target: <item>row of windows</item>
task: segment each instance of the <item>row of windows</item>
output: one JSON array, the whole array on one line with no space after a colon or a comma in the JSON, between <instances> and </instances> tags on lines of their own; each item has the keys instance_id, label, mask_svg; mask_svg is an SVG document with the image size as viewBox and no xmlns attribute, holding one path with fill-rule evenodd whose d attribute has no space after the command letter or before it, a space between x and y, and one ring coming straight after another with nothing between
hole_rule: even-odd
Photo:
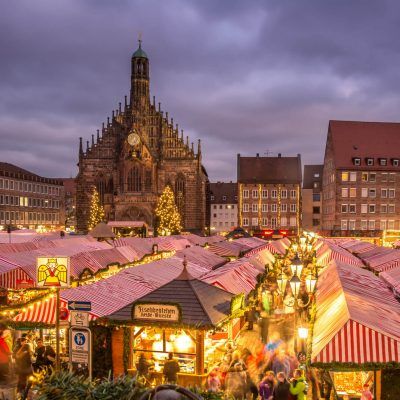
<instances>
[{"instance_id":1,"label":"row of windows","mask_svg":"<svg viewBox=\"0 0 400 400\"><path fill-rule=\"evenodd\" d=\"M210 196L211 201L214 201L215 200L215 196L213 195ZM222 196L222 200L225 201L227 200L227 196L223 195L225 196ZM234 200L237 201L237 196L234 196Z\"/></svg>"},{"instance_id":2,"label":"row of windows","mask_svg":"<svg viewBox=\"0 0 400 400\"><path fill-rule=\"evenodd\" d=\"M395 220L377 220L379 221L371 220L363 220L359 221L355 220L341 220L341 230L354 230L358 229L365 230L374 230L378 229L383 230L387 230L385 229L391 230L395 229Z\"/></svg>"},{"instance_id":3,"label":"row of windows","mask_svg":"<svg viewBox=\"0 0 400 400\"><path fill-rule=\"evenodd\" d=\"M277 218L272 218L268 220L268 218L251 218L251 226L256 227L260 226L265 227L276 228L277 226ZM281 217L279 226L282 227L296 227L297 225L297 218L295 217L290 217L290 220L285 217ZM250 220L249 218L243 218L242 220L243 226L249 226Z\"/></svg>"},{"instance_id":4,"label":"row of windows","mask_svg":"<svg viewBox=\"0 0 400 400\"><path fill-rule=\"evenodd\" d=\"M275 203L273 203L269 205L267 204L262 204L261 211L264 212L268 212L269 209L271 213L272 212L277 212L278 210L278 205ZM242 207L242 211L245 212L250 212L250 204L246 203L243 203ZM281 212L288 212L288 204L284 203L280 205L281 209ZM289 211L292 212L296 212L297 208L297 204L289 204ZM257 203L253 204L251 204L251 211L254 212L258 212L259 208Z\"/></svg>"},{"instance_id":5,"label":"row of windows","mask_svg":"<svg viewBox=\"0 0 400 400\"><path fill-rule=\"evenodd\" d=\"M235 204L229 204L225 205L219 205L219 210L220 209L235 209ZM213 209L216 210L218 207L217 205L213 205Z\"/></svg>"},{"instance_id":6,"label":"row of windows","mask_svg":"<svg viewBox=\"0 0 400 400\"><path fill-rule=\"evenodd\" d=\"M25 207L51 208L60 209L60 201L52 199L34 198L18 196L0 195L0 205L7 205Z\"/></svg>"},{"instance_id":7,"label":"row of windows","mask_svg":"<svg viewBox=\"0 0 400 400\"><path fill-rule=\"evenodd\" d=\"M353 198L357 197L357 188L352 187L350 188L346 187L342 187L341 190L341 196L342 198L346 198L348 197ZM361 188L361 197L364 198L376 198L377 196L377 192L376 188ZM381 191L381 198L396 198L395 189L389 188L382 188Z\"/></svg>"},{"instance_id":8,"label":"row of windows","mask_svg":"<svg viewBox=\"0 0 400 400\"><path fill-rule=\"evenodd\" d=\"M361 214L372 213L378 212L379 211L376 205L374 204L361 204L360 210ZM342 204L341 207L341 213L355 213L357 212L357 208L356 204ZM383 213L395 213L395 205L393 204L381 204L380 207L380 212Z\"/></svg>"},{"instance_id":9,"label":"row of windows","mask_svg":"<svg viewBox=\"0 0 400 400\"><path fill-rule=\"evenodd\" d=\"M222 227L231 227L235 226L235 222L230 222L226 221L224 222L219 222L215 224L215 226Z\"/></svg>"},{"instance_id":10,"label":"row of windows","mask_svg":"<svg viewBox=\"0 0 400 400\"><path fill-rule=\"evenodd\" d=\"M345 171L341 172L341 181L344 182L356 182L358 174L360 174L361 180L363 182L371 182L373 183L377 181L377 173L373 172L364 172L348 171ZM395 172L391 173L383 172L382 173L378 175L380 178L381 182L395 182L396 180L396 174Z\"/></svg>"},{"instance_id":11,"label":"row of windows","mask_svg":"<svg viewBox=\"0 0 400 400\"><path fill-rule=\"evenodd\" d=\"M226 220L227 219L229 218L229 214L228 213L222 214L224 213L220 213L218 214L214 213L213 216L213 218L223 218L223 216ZM237 217L238 216L234 214L230 214L230 219L236 219Z\"/></svg>"},{"instance_id":12,"label":"row of windows","mask_svg":"<svg viewBox=\"0 0 400 400\"><path fill-rule=\"evenodd\" d=\"M388 164L388 159L386 158L377 158L377 164L381 166L387 166ZM369 166L371 166L375 165L375 159L371 157L366 157L365 160L365 164ZM363 160L359 157L354 157L353 160L353 164L357 166L360 166ZM391 160L391 164L396 167L400 166L399 165L399 159L395 158L393 158L389 160Z\"/></svg>"},{"instance_id":13,"label":"row of windows","mask_svg":"<svg viewBox=\"0 0 400 400\"><path fill-rule=\"evenodd\" d=\"M51 186L40 184L31 183L20 181L16 181L9 179L0 178L0 189L13 190L24 192L41 193L39 194L60 195L60 188L55 186Z\"/></svg>"},{"instance_id":14,"label":"row of windows","mask_svg":"<svg viewBox=\"0 0 400 400\"><path fill-rule=\"evenodd\" d=\"M285 189L282 189L280 193L281 193L281 198L285 199L288 198L288 193L289 191ZM245 199L250 198L250 190L244 188L243 193L243 198ZM270 189L270 194L271 198L278 198L278 190L274 189L273 189L271 191ZM259 196L259 190L255 189L251 191L252 198L257 199ZM265 198L264 199L268 198L268 190L264 189L262 190L261 191L261 198ZM295 199L296 199L297 191L295 190L290 190L290 198Z\"/></svg>"},{"instance_id":15,"label":"row of windows","mask_svg":"<svg viewBox=\"0 0 400 400\"><path fill-rule=\"evenodd\" d=\"M5 224L56 224L60 224L59 217L59 213L44 213L28 212L30 213L24 212L4 211L0 211L0 223Z\"/></svg>"}]
</instances>

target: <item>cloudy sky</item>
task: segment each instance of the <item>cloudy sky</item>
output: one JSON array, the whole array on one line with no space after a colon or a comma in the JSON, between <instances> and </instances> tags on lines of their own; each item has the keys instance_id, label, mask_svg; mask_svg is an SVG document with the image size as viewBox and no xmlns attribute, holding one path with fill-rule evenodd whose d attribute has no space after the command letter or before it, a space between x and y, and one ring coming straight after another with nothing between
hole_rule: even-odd
<instances>
[{"instance_id":1,"label":"cloudy sky","mask_svg":"<svg viewBox=\"0 0 400 400\"><path fill-rule=\"evenodd\" d=\"M138 32L142 32L144 49L150 57L151 92L192 140L202 139L205 165L212 180L230 180L236 177L236 155L273 154L295 155L301 152L304 164L322 162L328 119L344 119L400 121L400 5L398 1L373 0L297 1L237 0L107 0L2 0L0 16L0 161L7 161L46 176L73 176L76 172L78 137L88 139L129 91L130 55L136 49Z\"/></svg>"}]
</instances>

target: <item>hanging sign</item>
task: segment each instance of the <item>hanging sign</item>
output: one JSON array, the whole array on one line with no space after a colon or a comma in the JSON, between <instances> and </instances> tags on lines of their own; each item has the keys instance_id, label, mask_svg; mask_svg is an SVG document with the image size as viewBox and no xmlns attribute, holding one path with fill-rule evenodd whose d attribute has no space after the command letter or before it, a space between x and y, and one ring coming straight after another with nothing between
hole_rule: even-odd
<instances>
[{"instance_id":1,"label":"hanging sign","mask_svg":"<svg viewBox=\"0 0 400 400\"><path fill-rule=\"evenodd\" d=\"M178 322L180 319L180 311L177 305L168 304L146 303L138 303L133 306L133 320L150 320L155 321Z\"/></svg>"},{"instance_id":2,"label":"hanging sign","mask_svg":"<svg viewBox=\"0 0 400 400\"><path fill-rule=\"evenodd\" d=\"M36 267L36 283L37 287L46 287L65 288L69 287L69 257L59 257L54 256L50 257L38 257Z\"/></svg>"}]
</instances>

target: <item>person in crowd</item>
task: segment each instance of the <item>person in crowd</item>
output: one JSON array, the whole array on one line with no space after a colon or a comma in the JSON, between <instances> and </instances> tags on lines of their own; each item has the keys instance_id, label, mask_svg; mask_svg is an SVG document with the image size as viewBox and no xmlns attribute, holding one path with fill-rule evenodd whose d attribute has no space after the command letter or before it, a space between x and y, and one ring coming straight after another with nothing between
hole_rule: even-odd
<instances>
[{"instance_id":1,"label":"person in crowd","mask_svg":"<svg viewBox=\"0 0 400 400\"><path fill-rule=\"evenodd\" d=\"M260 382L259 387L259 392L261 399L262 400L272 400L273 398L273 394L275 386L275 375L273 371L267 371L265 375L263 380Z\"/></svg>"},{"instance_id":2,"label":"person in crowd","mask_svg":"<svg viewBox=\"0 0 400 400\"><path fill-rule=\"evenodd\" d=\"M277 383L275 387L274 386L273 396L273 400L287 400L291 397L289 397L290 393L290 384L287 380L285 375L284 372L279 372L277 375Z\"/></svg>"},{"instance_id":3,"label":"person in crowd","mask_svg":"<svg viewBox=\"0 0 400 400\"><path fill-rule=\"evenodd\" d=\"M290 372L290 364L289 357L286 353L284 349L280 349L279 351L278 349L276 356L273 361L272 364L272 369L276 375L280 372L284 372L287 377Z\"/></svg>"},{"instance_id":4,"label":"person in crowd","mask_svg":"<svg viewBox=\"0 0 400 400\"><path fill-rule=\"evenodd\" d=\"M163 372L164 378L166 382L172 384L176 384L177 380L177 375L180 370L179 364L178 364L177 360L173 359L173 354L169 352L168 356L168 360L165 362Z\"/></svg>"},{"instance_id":5,"label":"person in crowd","mask_svg":"<svg viewBox=\"0 0 400 400\"><path fill-rule=\"evenodd\" d=\"M302 372L299 368L294 371L293 378L291 381L290 388L290 393L293 395L297 396L297 400L305 400L308 398L306 397L307 391L307 385Z\"/></svg>"},{"instance_id":6,"label":"person in crowd","mask_svg":"<svg viewBox=\"0 0 400 400\"><path fill-rule=\"evenodd\" d=\"M233 347L231 343L229 341L226 345L226 350L224 358L224 362L228 365L230 365L232 361L233 351Z\"/></svg>"},{"instance_id":7,"label":"person in crowd","mask_svg":"<svg viewBox=\"0 0 400 400\"><path fill-rule=\"evenodd\" d=\"M370 388L368 384L364 384L363 387L363 389L361 393L361 399L359 400L373 400L373 396L371 390L370 392Z\"/></svg>"},{"instance_id":8,"label":"person in crowd","mask_svg":"<svg viewBox=\"0 0 400 400\"><path fill-rule=\"evenodd\" d=\"M33 365L35 372L36 372L42 369L46 364L45 360L45 356L44 356L46 348L43 343L43 339L38 339L36 342L37 346L34 354L35 358L35 362Z\"/></svg>"},{"instance_id":9,"label":"person in crowd","mask_svg":"<svg viewBox=\"0 0 400 400\"><path fill-rule=\"evenodd\" d=\"M45 364L48 368L53 368L56 360L56 355L55 351L52 347L51 345L47 345L46 347L45 345L45 350L44 354Z\"/></svg>"},{"instance_id":10,"label":"person in crowd","mask_svg":"<svg viewBox=\"0 0 400 400\"><path fill-rule=\"evenodd\" d=\"M141 376L147 378L149 374L149 369L150 365L148 361L146 359L144 353L141 353L139 357L139 359L137 367L137 372L138 376Z\"/></svg>"},{"instance_id":11,"label":"person in crowd","mask_svg":"<svg viewBox=\"0 0 400 400\"><path fill-rule=\"evenodd\" d=\"M225 382L225 391L227 395L237 400L245 399L247 391L246 373L244 369L244 364L240 361L230 367L226 375Z\"/></svg>"},{"instance_id":12,"label":"person in crowd","mask_svg":"<svg viewBox=\"0 0 400 400\"><path fill-rule=\"evenodd\" d=\"M212 392L219 392L221 389L221 381L219 377L218 370L217 368L213 368L209 375L207 379L207 386L209 391Z\"/></svg>"},{"instance_id":13,"label":"person in crowd","mask_svg":"<svg viewBox=\"0 0 400 400\"><path fill-rule=\"evenodd\" d=\"M26 341L26 337L22 345L16 353L15 355L16 361L16 370L18 377L17 389L18 393L23 393L27 385L27 381L29 376L33 374L32 361L31 362L32 355L30 345Z\"/></svg>"},{"instance_id":14,"label":"person in crowd","mask_svg":"<svg viewBox=\"0 0 400 400\"><path fill-rule=\"evenodd\" d=\"M4 331L6 330L6 326L2 325L0 325L0 384L5 383L8 381L9 369L9 365L11 352L6 340L4 337Z\"/></svg>"}]
</instances>

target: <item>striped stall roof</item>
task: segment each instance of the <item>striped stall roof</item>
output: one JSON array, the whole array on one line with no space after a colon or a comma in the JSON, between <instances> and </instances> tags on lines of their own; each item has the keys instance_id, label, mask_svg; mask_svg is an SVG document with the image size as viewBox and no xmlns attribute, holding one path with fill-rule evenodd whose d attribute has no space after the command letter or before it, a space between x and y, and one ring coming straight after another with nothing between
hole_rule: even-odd
<instances>
[{"instance_id":1,"label":"striped stall roof","mask_svg":"<svg viewBox=\"0 0 400 400\"><path fill-rule=\"evenodd\" d=\"M316 297L316 316L312 341L312 362L329 363L333 362L350 363L381 362L400 362L400 305L382 280L369 271L353 266L334 261L320 275L317 286Z\"/></svg>"},{"instance_id":2,"label":"striped stall roof","mask_svg":"<svg viewBox=\"0 0 400 400\"><path fill-rule=\"evenodd\" d=\"M362 267L364 266L361 260L346 250L334 243L330 241L326 240L324 245L320 247L317 251L317 265L321 266L325 266L329 264L333 261L337 261L357 266Z\"/></svg>"},{"instance_id":3,"label":"striped stall roof","mask_svg":"<svg viewBox=\"0 0 400 400\"><path fill-rule=\"evenodd\" d=\"M208 270L216 269L227 262L226 258L221 257L204 248L200 246L191 246L193 247L186 248L175 253L175 255L180 258L186 257L187 260L204 268Z\"/></svg>"}]
</instances>

